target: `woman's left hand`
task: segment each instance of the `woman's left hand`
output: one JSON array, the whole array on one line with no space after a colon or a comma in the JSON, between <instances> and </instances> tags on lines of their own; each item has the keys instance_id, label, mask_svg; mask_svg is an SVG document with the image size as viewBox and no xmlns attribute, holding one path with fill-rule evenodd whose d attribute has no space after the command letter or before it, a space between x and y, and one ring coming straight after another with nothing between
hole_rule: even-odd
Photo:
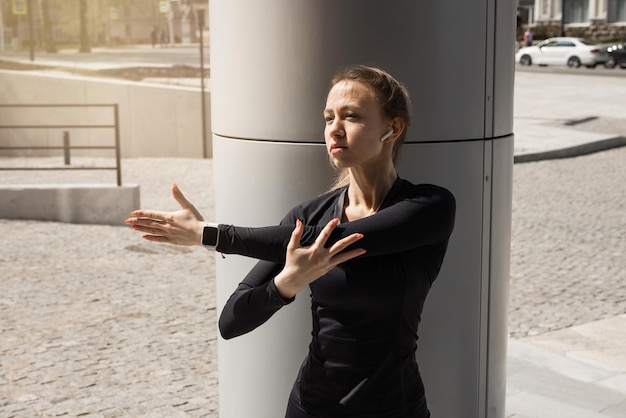
<instances>
[{"instance_id":1,"label":"woman's left hand","mask_svg":"<svg viewBox=\"0 0 626 418\"><path fill-rule=\"evenodd\" d=\"M187 200L176 184L172 185L172 195L181 207L179 211L168 212L148 210L136 210L131 213L131 218L126 219L125 223L135 230L146 234L141 237L149 241L174 244L184 246L201 245L203 228L206 223L202 216L192 203Z\"/></svg>"},{"instance_id":2,"label":"woman's left hand","mask_svg":"<svg viewBox=\"0 0 626 418\"><path fill-rule=\"evenodd\" d=\"M285 266L274 279L274 283L278 292L283 298L288 299L294 296L302 289L328 272L337 265L364 254L365 250L361 247L343 252L348 247L363 238L363 234L357 233L352 234L336 242L328 248L324 246L339 222L339 219L332 219L323 229L313 244L304 248L300 244L303 232L303 223L298 219L287 248Z\"/></svg>"}]
</instances>

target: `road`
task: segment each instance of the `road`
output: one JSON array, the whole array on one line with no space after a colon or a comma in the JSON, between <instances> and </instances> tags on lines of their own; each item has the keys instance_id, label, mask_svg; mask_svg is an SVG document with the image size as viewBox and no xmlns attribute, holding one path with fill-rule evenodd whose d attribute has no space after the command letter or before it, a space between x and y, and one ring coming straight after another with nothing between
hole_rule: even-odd
<instances>
[{"instance_id":1,"label":"road","mask_svg":"<svg viewBox=\"0 0 626 418\"><path fill-rule=\"evenodd\" d=\"M200 67L200 50L199 45L188 45L159 47L153 48L149 45L135 45L124 47L100 48L93 48L91 53L81 53L76 50L61 50L57 53L51 54L40 51L35 52L33 64L49 64L66 65L72 67L81 67L89 69L109 68L113 66L162 66L183 65ZM28 51L5 51L0 54L0 60L4 58L25 60L30 62ZM209 47L204 47L204 65L209 66Z\"/></svg>"},{"instance_id":2,"label":"road","mask_svg":"<svg viewBox=\"0 0 626 418\"><path fill-rule=\"evenodd\" d=\"M153 48L149 45L134 45L121 47L93 48L91 53L81 53L76 50L62 50L54 54L49 54L42 51L36 51L33 64L44 64L48 62L65 64L69 66L81 66L89 68L107 67L113 64L121 66L136 66L140 65L157 66L184 65L200 67L200 50L199 45L179 45ZM573 74L585 76L601 76L626 78L626 69L616 68L610 70L600 65L592 69L584 67L575 69L564 66L541 66L533 65L528 67L517 64L515 70L520 72L539 73ZM0 59L7 58L29 60L29 55L28 51L15 52L11 51L0 52ZM204 65L209 67L209 46L204 46Z\"/></svg>"},{"instance_id":3,"label":"road","mask_svg":"<svg viewBox=\"0 0 626 418\"><path fill-rule=\"evenodd\" d=\"M594 68L589 68L583 67L577 68L571 68L564 66L540 66L536 65L528 66L523 66L516 64L516 72L538 73L567 74L571 75L592 76L615 77L622 78L626 78L626 69L622 69L618 67L612 69L608 69L603 66L598 66Z\"/></svg>"}]
</instances>

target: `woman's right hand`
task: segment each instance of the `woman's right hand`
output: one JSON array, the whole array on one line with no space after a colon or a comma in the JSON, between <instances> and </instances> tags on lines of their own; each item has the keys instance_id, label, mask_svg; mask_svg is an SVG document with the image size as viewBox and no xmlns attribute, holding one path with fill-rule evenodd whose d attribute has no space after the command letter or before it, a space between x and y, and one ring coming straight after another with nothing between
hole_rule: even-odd
<instances>
[{"instance_id":1,"label":"woman's right hand","mask_svg":"<svg viewBox=\"0 0 626 418\"><path fill-rule=\"evenodd\" d=\"M328 248L323 247L339 222L339 219L333 219L326 225L312 245L308 247L301 247L300 243L304 228L301 221L297 220L287 248L285 267L274 279L275 286L282 297L288 299L293 297L302 289L325 274L339 264L364 254L366 250L359 248L344 252L341 251L362 238L363 234L355 233L338 241Z\"/></svg>"},{"instance_id":2,"label":"woman's right hand","mask_svg":"<svg viewBox=\"0 0 626 418\"><path fill-rule=\"evenodd\" d=\"M149 241L185 246L197 245L201 245L201 241L203 228L206 223L200 213L191 202L188 201L175 183L172 187L172 194L174 198L180 206L180 210L171 212L148 210L136 210L131 213L131 217L124 222L129 225L135 230L144 233L143 238Z\"/></svg>"}]
</instances>

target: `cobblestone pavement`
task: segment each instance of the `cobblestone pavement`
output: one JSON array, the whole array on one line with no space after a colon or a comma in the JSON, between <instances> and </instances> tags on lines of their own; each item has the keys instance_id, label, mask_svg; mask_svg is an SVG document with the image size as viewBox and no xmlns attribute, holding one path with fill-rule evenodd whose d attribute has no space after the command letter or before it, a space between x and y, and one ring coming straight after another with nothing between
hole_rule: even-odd
<instances>
[{"instance_id":1,"label":"cobblestone pavement","mask_svg":"<svg viewBox=\"0 0 626 418\"><path fill-rule=\"evenodd\" d=\"M80 416L99 417L217 417L217 357L213 259L202 249L157 245L141 240L139 234L125 227L0 220L0 417ZM212 212L208 196L212 194L210 180L211 160L124 160L124 180L141 184L143 207L175 209L168 187L175 180L208 218ZM49 182L61 181L65 173L38 172ZM93 181L105 174L84 172L80 180ZM11 173L3 172L2 179L9 182Z\"/></svg>"},{"instance_id":2,"label":"cobblestone pavement","mask_svg":"<svg viewBox=\"0 0 626 418\"><path fill-rule=\"evenodd\" d=\"M70 416L107 417L218 417L214 277L214 260L201 248L188 249L147 243L127 227L0 220L0 418ZM626 168L626 147L575 158L522 164L514 166L514 188L509 331L514 338L537 334L626 312ZM142 207L175 209L168 187L174 180L209 219L214 211L210 201L212 160L174 159L128 159L123 161L124 182L141 184ZM0 183L17 183L13 176L51 183L62 181L63 172L33 172L27 175L3 172ZM80 182L103 181L101 177L113 174L81 173Z\"/></svg>"},{"instance_id":3,"label":"cobblestone pavement","mask_svg":"<svg viewBox=\"0 0 626 418\"><path fill-rule=\"evenodd\" d=\"M568 159L514 165L511 272L509 314L510 336L519 337L538 334L625 313L626 308L626 199L626 147Z\"/></svg>"}]
</instances>

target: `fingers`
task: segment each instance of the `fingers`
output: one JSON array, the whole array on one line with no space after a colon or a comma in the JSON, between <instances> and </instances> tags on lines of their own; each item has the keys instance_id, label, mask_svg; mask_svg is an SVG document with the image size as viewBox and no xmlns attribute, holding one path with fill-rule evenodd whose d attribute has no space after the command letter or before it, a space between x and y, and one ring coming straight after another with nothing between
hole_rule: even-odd
<instances>
[{"instance_id":1,"label":"fingers","mask_svg":"<svg viewBox=\"0 0 626 418\"><path fill-rule=\"evenodd\" d=\"M292 232L290 240L288 244L288 249L293 250L300 247L300 243L303 232L303 227L302 222L298 219L297 221L296 219L296 224L293 231Z\"/></svg>"},{"instance_id":2,"label":"fingers","mask_svg":"<svg viewBox=\"0 0 626 418\"><path fill-rule=\"evenodd\" d=\"M333 263L335 266L362 255L365 254L366 250L361 248L357 248L359 249L356 249L340 253L336 255L332 258Z\"/></svg>"},{"instance_id":3,"label":"fingers","mask_svg":"<svg viewBox=\"0 0 626 418\"><path fill-rule=\"evenodd\" d=\"M187 209L191 205L177 185L178 184L174 183L171 190L174 198L178 203L181 207L183 209Z\"/></svg>"},{"instance_id":4,"label":"fingers","mask_svg":"<svg viewBox=\"0 0 626 418\"><path fill-rule=\"evenodd\" d=\"M166 217L168 212L157 211L151 210L139 210L135 210L130 213L132 217L133 216L139 218L148 218L157 220L164 221ZM175 199L182 209L189 209L196 212L195 208L186 198L182 192L178 187L175 182L172 187L172 194Z\"/></svg>"},{"instance_id":5,"label":"fingers","mask_svg":"<svg viewBox=\"0 0 626 418\"><path fill-rule=\"evenodd\" d=\"M174 198L183 210L188 210L199 220L205 220L200 213L192 203L187 199L179 188L175 182L172 187L172 194Z\"/></svg>"},{"instance_id":6,"label":"fingers","mask_svg":"<svg viewBox=\"0 0 626 418\"><path fill-rule=\"evenodd\" d=\"M166 225L165 226L164 221L156 219L152 217L135 217L133 218L129 218L125 220L125 223L132 227L135 230L143 232L154 233L158 233L164 230Z\"/></svg>"},{"instance_id":7,"label":"fingers","mask_svg":"<svg viewBox=\"0 0 626 418\"><path fill-rule=\"evenodd\" d=\"M130 213L131 216L136 218L139 219L149 219L157 221L164 221L165 219L165 214L164 212L149 210L135 210Z\"/></svg>"},{"instance_id":8,"label":"fingers","mask_svg":"<svg viewBox=\"0 0 626 418\"><path fill-rule=\"evenodd\" d=\"M165 228L150 226L138 224L132 224L131 227L133 230L153 235L161 235L165 232Z\"/></svg>"},{"instance_id":9,"label":"fingers","mask_svg":"<svg viewBox=\"0 0 626 418\"><path fill-rule=\"evenodd\" d=\"M140 210L135 210L130 213L131 216L137 218L137 220L143 219L147 220L148 219L164 222L162 221L166 221L166 217L168 216L169 212L158 211L150 210L146 210L138 209ZM172 194L174 198L183 209L191 208L195 209L192 204L188 201L175 183L174 183L172 187Z\"/></svg>"},{"instance_id":10,"label":"fingers","mask_svg":"<svg viewBox=\"0 0 626 418\"><path fill-rule=\"evenodd\" d=\"M334 243L331 247L326 250L329 257L329 265L335 266L344 262L362 255L366 252L365 249L361 248L354 249L347 251L344 250L364 237L364 235L360 233L354 233ZM322 249L333 231L339 223L339 219L335 218L328 222L327 224L320 233L313 246L318 249Z\"/></svg>"},{"instance_id":11,"label":"fingers","mask_svg":"<svg viewBox=\"0 0 626 418\"><path fill-rule=\"evenodd\" d=\"M345 249L359 240L363 238L364 235L360 233L354 233L334 243L328 250L328 254L332 257L340 253ZM335 218L326 224L316 239L314 244L311 246L319 249L323 248L332 232L339 223L339 219ZM352 250L348 253L352 254L352 251L356 251L360 254L350 256L348 259L353 258L365 252L365 250L360 249L356 250ZM300 224L296 226L296 230L300 226L300 233L298 239L299 240L302 234L303 227L299 220Z\"/></svg>"},{"instance_id":12,"label":"fingers","mask_svg":"<svg viewBox=\"0 0 626 418\"><path fill-rule=\"evenodd\" d=\"M342 239L338 241L329 248L329 254L333 255L337 254L341 252L348 247L358 241L364 237L364 235L360 233L354 233L349 236Z\"/></svg>"},{"instance_id":13,"label":"fingers","mask_svg":"<svg viewBox=\"0 0 626 418\"><path fill-rule=\"evenodd\" d=\"M163 243L165 243L170 242L168 238L164 236L158 235L143 235L142 238L148 241Z\"/></svg>"},{"instance_id":14,"label":"fingers","mask_svg":"<svg viewBox=\"0 0 626 418\"><path fill-rule=\"evenodd\" d=\"M331 257L332 262L335 266L357 257L365 254L366 250L362 248L353 249L348 251L343 251L348 247L363 238L364 235L359 233L355 233L338 241L332 246L329 249L329 253Z\"/></svg>"},{"instance_id":15,"label":"fingers","mask_svg":"<svg viewBox=\"0 0 626 418\"><path fill-rule=\"evenodd\" d=\"M326 243L332 232L339 223L339 219L335 218L326 224L326 225L322 230L318 236L315 241L315 245L319 247L323 247L325 243Z\"/></svg>"},{"instance_id":16,"label":"fingers","mask_svg":"<svg viewBox=\"0 0 626 418\"><path fill-rule=\"evenodd\" d=\"M135 210L130 213L131 217L125 220L125 223L129 225L134 230L144 233L143 238L150 241L159 242L167 242L176 245L199 245L201 229L201 225L204 220L200 213L197 210L186 198L175 183L172 185L172 194L174 198L182 208L174 212L146 210Z\"/></svg>"},{"instance_id":17,"label":"fingers","mask_svg":"<svg viewBox=\"0 0 626 418\"><path fill-rule=\"evenodd\" d=\"M342 239L333 244L328 250L330 255L336 254L340 252L357 241L363 238L363 234L359 233L354 233L349 236ZM315 241L315 245L321 246L325 245L332 232L336 227L339 223L339 219L335 218L328 222Z\"/></svg>"}]
</instances>

